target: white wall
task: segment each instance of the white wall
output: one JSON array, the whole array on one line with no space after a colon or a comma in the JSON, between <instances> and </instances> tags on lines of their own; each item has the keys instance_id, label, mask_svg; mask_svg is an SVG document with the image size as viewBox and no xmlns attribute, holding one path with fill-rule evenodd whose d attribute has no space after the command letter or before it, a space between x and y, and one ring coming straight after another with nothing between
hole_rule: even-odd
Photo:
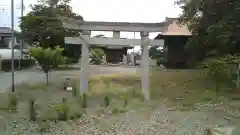
<instances>
[{"instance_id":1,"label":"white wall","mask_svg":"<svg viewBox=\"0 0 240 135\"><path fill-rule=\"evenodd\" d=\"M0 55L1 59L10 59L13 57L11 56L12 52L11 54L12 50L10 49L0 49ZM16 59L20 59L21 54L19 50L15 49L14 50L14 58Z\"/></svg>"},{"instance_id":2,"label":"white wall","mask_svg":"<svg viewBox=\"0 0 240 135\"><path fill-rule=\"evenodd\" d=\"M10 37L5 37L5 39L4 39L7 44L8 44L8 48L12 48L12 38ZM20 45L20 43L17 43L17 41L15 37L14 40L14 46ZM23 48L28 48L29 45L25 43L24 42Z\"/></svg>"}]
</instances>

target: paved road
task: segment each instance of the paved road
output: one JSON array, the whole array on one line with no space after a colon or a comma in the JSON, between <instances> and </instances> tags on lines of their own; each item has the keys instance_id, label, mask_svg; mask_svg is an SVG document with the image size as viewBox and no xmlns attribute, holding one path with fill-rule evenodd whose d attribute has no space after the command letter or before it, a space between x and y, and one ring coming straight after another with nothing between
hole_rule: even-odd
<instances>
[{"instance_id":1,"label":"paved road","mask_svg":"<svg viewBox=\"0 0 240 135\"><path fill-rule=\"evenodd\" d=\"M15 74L15 84L28 83L34 84L35 83L41 83L45 81L45 76L42 71L41 71L38 69L28 69L30 70L16 71ZM119 67L111 67L99 66L91 65L90 68L90 75L106 74L127 73L137 73L137 69L133 68ZM56 80L60 78L63 78L75 76L80 76L80 69L76 67L76 69L67 70L57 71L53 71L51 77L52 75L51 80ZM0 93L3 92L5 92L11 85L11 72L0 72Z\"/></svg>"}]
</instances>

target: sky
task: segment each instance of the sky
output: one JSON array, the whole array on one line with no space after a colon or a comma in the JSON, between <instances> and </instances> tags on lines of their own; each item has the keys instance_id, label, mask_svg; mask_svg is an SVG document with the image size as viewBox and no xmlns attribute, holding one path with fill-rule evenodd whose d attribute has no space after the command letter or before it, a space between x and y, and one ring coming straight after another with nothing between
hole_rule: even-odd
<instances>
[{"instance_id":1,"label":"sky","mask_svg":"<svg viewBox=\"0 0 240 135\"><path fill-rule=\"evenodd\" d=\"M146 22L151 23L164 21L166 17L178 17L181 13L181 9L174 5L174 0L71 0L71 4L73 11L83 16L84 20L89 21L99 21L122 22ZM11 27L11 0L1 0L0 7L0 26L6 26ZM19 30L18 24L20 15L21 15L20 6L21 0L14 0L15 14L14 18L15 26L15 30ZM29 6L31 4L36 4L38 0L24 0L25 9L24 14L30 11ZM126 38L134 38L134 33L121 32L121 37ZM112 36L112 32L92 32L92 35L103 34L108 37ZM149 38L151 39L156 37L157 33L150 33ZM135 32L135 38L140 39L140 34Z\"/></svg>"}]
</instances>

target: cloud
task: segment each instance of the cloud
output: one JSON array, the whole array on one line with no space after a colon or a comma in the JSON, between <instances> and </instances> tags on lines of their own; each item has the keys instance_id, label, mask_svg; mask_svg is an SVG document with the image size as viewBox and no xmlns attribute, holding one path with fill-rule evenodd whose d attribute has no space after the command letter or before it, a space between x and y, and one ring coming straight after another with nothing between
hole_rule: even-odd
<instances>
[{"instance_id":1,"label":"cloud","mask_svg":"<svg viewBox=\"0 0 240 135\"><path fill-rule=\"evenodd\" d=\"M164 20L166 16L175 17L182 11L173 5L175 0L117 0L72 0L71 4L73 8L74 12L76 12L83 16L85 20L106 21L117 21L140 22L159 22ZM7 0L5 1L1 2L0 9L6 9L4 10L0 10L0 26L5 25L9 26L11 22L10 15L11 17L11 0ZM21 0L15 0L15 25L17 25L18 19L20 16L20 11L19 7L20 7ZM37 0L24 0L24 4L26 8L25 13L30 12L29 5L37 3Z\"/></svg>"},{"instance_id":2,"label":"cloud","mask_svg":"<svg viewBox=\"0 0 240 135\"><path fill-rule=\"evenodd\" d=\"M11 26L11 0L7 0L5 1L1 1L0 8L0 26L12 27ZM21 0L14 0L14 22L15 26L14 24L16 30L19 30L19 17L21 17ZM24 8L25 6L24 14L25 14L30 11L29 5L32 4L34 4L38 1L34 0L24 0Z\"/></svg>"},{"instance_id":3,"label":"cloud","mask_svg":"<svg viewBox=\"0 0 240 135\"><path fill-rule=\"evenodd\" d=\"M73 8L73 11L83 16L85 20L90 21L103 21L124 22L159 22L163 21L167 17L177 17L181 12L180 8L174 6L174 0L71 0L71 4ZM11 0L2 0L0 6L0 26L11 26ZM19 8L21 0L15 0L15 13L14 11L15 28L19 31L18 23L21 12ZM29 4L36 4L38 0L24 0L25 10L25 14L30 11ZM133 33L126 32L122 32L120 37L126 37L131 38L135 37ZM107 36L111 36L113 32L92 32L93 35L102 34ZM150 38L153 38L158 34L156 33L150 34ZM140 39L140 34L136 32L136 38ZM136 47L136 51L140 49L139 47Z\"/></svg>"},{"instance_id":4,"label":"cloud","mask_svg":"<svg viewBox=\"0 0 240 135\"><path fill-rule=\"evenodd\" d=\"M159 22L163 21L167 17L176 17L182 12L178 7L174 6L174 0L71 0L71 4L73 8L73 11L83 16L85 20L90 21L102 21L125 22ZM11 22L11 11L10 4L11 6L10 0L7 0L1 3L3 9L5 9L4 12L0 12L0 26L9 26L10 28ZM15 27L18 31L19 29L18 25L20 14L19 6L21 2L20 0L15 0ZM24 0L25 7L25 14L30 11L29 4L36 4L38 0ZM134 33L125 32L121 32L121 37L130 38L134 38ZM109 37L112 36L112 32L92 32L93 35L103 34ZM150 33L149 37L152 38L156 37L157 33ZM136 33L135 38L140 39L140 33ZM141 47L135 47L135 50L139 50ZM1 5L0 8L1 10Z\"/></svg>"}]
</instances>

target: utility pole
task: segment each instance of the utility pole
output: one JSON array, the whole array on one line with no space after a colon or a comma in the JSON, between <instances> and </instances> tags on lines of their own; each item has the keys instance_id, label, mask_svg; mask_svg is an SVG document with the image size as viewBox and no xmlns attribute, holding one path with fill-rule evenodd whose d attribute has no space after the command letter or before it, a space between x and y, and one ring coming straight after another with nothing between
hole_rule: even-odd
<instances>
[{"instance_id":1,"label":"utility pole","mask_svg":"<svg viewBox=\"0 0 240 135\"><path fill-rule=\"evenodd\" d=\"M11 39L12 37L11 44L12 44L11 47L11 68L12 72L11 70L12 74L12 92L15 92L15 84L14 71L15 73L14 69L15 71L14 66L14 48L15 40L14 40L15 38L14 31L15 33L14 28L14 0L11 0L11 31L12 29L11 34Z\"/></svg>"},{"instance_id":2,"label":"utility pole","mask_svg":"<svg viewBox=\"0 0 240 135\"><path fill-rule=\"evenodd\" d=\"M136 53L134 51L135 45L133 47L133 53ZM134 40L135 38L135 31L134 33Z\"/></svg>"},{"instance_id":3,"label":"utility pole","mask_svg":"<svg viewBox=\"0 0 240 135\"><path fill-rule=\"evenodd\" d=\"M22 51L23 53L23 48L24 42L25 41L21 40L20 48L21 54L20 53L21 57L20 56L21 60L23 58L23 54ZM24 11L24 0L21 0L21 19L23 17ZM21 30L21 32L22 32L22 31Z\"/></svg>"},{"instance_id":4,"label":"utility pole","mask_svg":"<svg viewBox=\"0 0 240 135\"><path fill-rule=\"evenodd\" d=\"M24 42L22 38L20 41L20 53L19 66L18 64L20 70L21 67L21 59L23 59L23 50ZM24 0L21 0L21 7L20 5L21 13L21 19L23 17L24 9ZM21 30L21 32L22 32L22 31Z\"/></svg>"}]
</instances>

